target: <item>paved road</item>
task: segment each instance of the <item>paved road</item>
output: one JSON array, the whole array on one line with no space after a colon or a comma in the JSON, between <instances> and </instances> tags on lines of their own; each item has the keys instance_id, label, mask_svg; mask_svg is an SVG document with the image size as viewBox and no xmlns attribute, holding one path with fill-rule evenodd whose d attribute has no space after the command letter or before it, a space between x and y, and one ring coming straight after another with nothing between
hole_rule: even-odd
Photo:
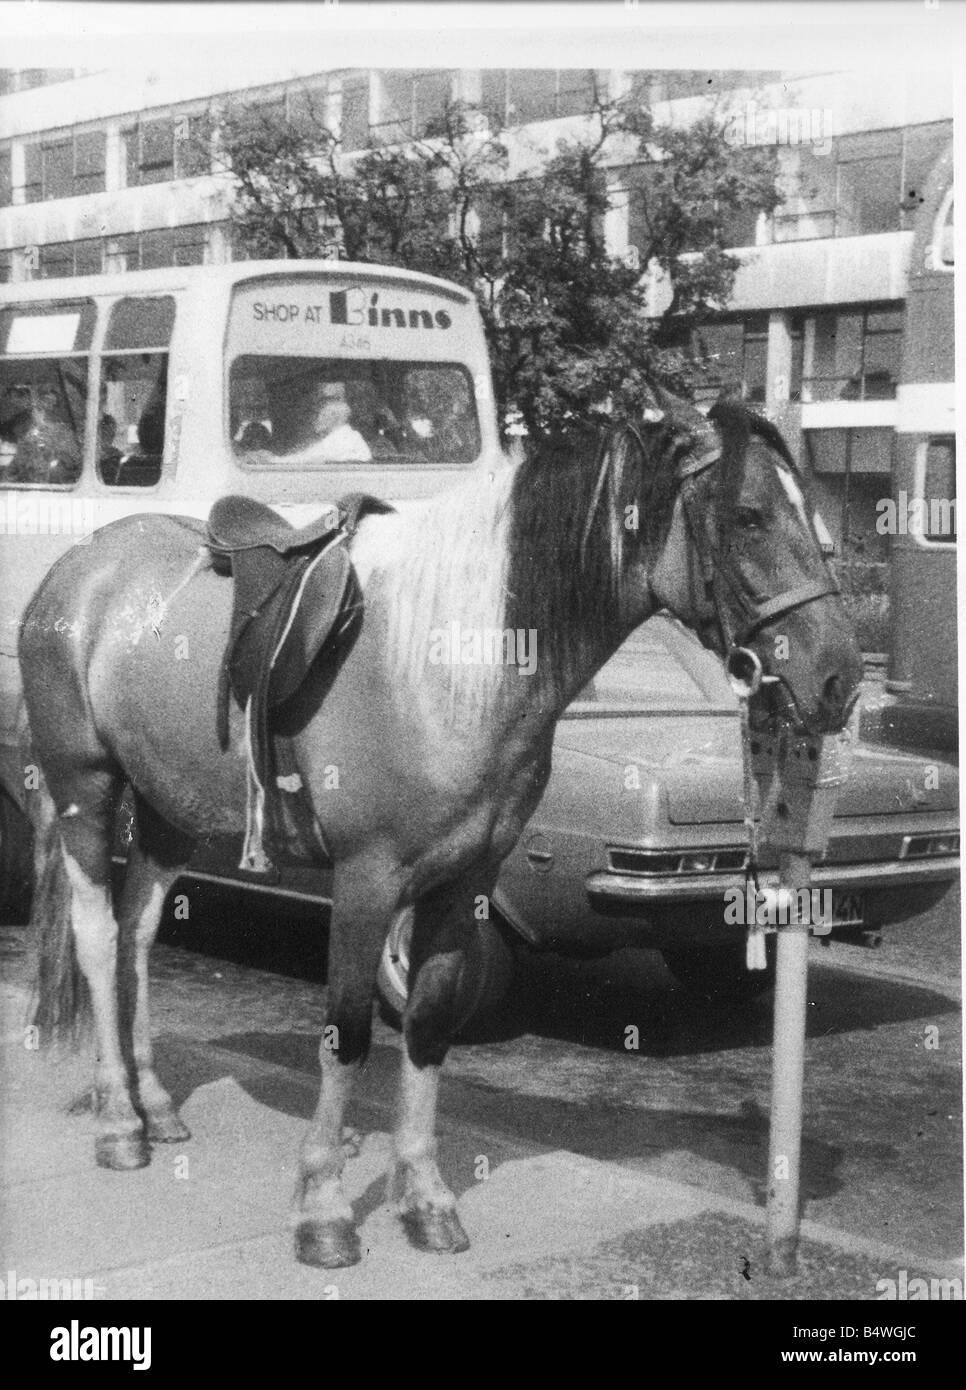
<instances>
[{"instance_id":1,"label":"paved road","mask_svg":"<svg viewBox=\"0 0 966 1390\"><path fill-rule=\"evenodd\" d=\"M507 1005L478 1038L453 1050L443 1097L441 1155L474 1245L466 1256L439 1258L411 1252L385 1201L384 1181L399 1039L382 1021L352 1120L364 1134L362 1152L349 1166L348 1182L368 1252L361 1266L331 1275L299 1268L291 1258L285 1218L298 1139L316 1096L316 1048L322 1020L324 933L288 909L209 899L155 954L155 1023L161 1068L194 1134L190 1144L157 1150L150 1169L120 1176L92 1166L87 1116L68 1115L69 1103L86 1085L86 1064L72 1058L57 1062L23 1048L26 967L20 932L6 932L2 988L5 1091L0 1266L31 1277L89 1276L101 1296L191 1298L875 1298L881 1278L962 1275L962 1173L958 894L929 917L895 932L880 953L816 945L810 977L803 1185L806 1225L799 1275L786 1283L770 1278L764 1265L762 1187L767 1149L770 1031L768 1004L714 1014L689 1002L653 956L630 952L593 965L542 957L523 965ZM623 1046L630 1023L639 1028L638 1050Z\"/></svg>"}]
</instances>

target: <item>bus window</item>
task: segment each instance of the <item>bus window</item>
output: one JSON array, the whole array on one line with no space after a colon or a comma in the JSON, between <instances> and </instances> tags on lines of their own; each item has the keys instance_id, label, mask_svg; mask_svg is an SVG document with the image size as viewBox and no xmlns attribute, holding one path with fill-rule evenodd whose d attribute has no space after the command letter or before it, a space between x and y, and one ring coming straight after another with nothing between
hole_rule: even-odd
<instances>
[{"instance_id":1,"label":"bus window","mask_svg":"<svg viewBox=\"0 0 966 1390\"><path fill-rule=\"evenodd\" d=\"M469 464L480 455L481 438L472 385L467 369L460 364L248 355L236 358L231 367L229 404L232 445L242 461L257 466L291 467L303 464L383 462L401 464Z\"/></svg>"},{"instance_id":2,"label":"bus window","mask_svg":"<svg viewBox=\"0 0 966 1390\"><path fill-rule=\"evenodd\" d=\"M89 349L93 331L94 307L89 301L5 308L0 313L0 487L67 487L75 484L81 473L89 375Z\"/></svg>"},{"instance_id":3,"label":"bus window","mask_svg":"<svg viewBox=\"0 0 966 1390\"><path fill-rule=\"evenodd\" d=\"M174 319L174 299L168 296L156 298L127 298L113 306L107 333L102 363L98 428L98 473L108 486L153 486L159 482L163 455L169 345Z\"/></svg>"}]
</instances>

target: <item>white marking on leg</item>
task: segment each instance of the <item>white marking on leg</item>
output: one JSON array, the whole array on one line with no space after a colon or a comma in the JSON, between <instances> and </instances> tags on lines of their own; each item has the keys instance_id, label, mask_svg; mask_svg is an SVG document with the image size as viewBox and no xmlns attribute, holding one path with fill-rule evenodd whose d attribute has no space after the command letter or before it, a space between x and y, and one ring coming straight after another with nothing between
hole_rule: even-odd
<instances>
[{"instance_id":1,"label":"white marking on leg","mask_svg":"<svg viewBox=\"0 0 966 1390\"><path fill-rule=\"evenodd\" d=\"M343 1193L341 1177L346 1158L343 1143L343 1116L360 1067L359 1063L342 1064L330 1049L323 1046L319 1051L322 1075L318 1105L310 1127L304 1138L300 1158L300 1178L294 1215L296 1225L309 1219L322 1222L352 1221L352 1210Z\"/></svg>"},{"instance_id":2,"label":"white marking on leg","mask_svg":"<svg viewBox=\"0 0 966 1390\"><path fill-rule=\"evenodd\" d=\"M112 910L109 888L94 883L77 862L64 850L65 865L72 892L71 924L79 963L89 986L94 1016L97 1048L96 1082L99 1092L109 1091L114 1097L119 1094L130 1102L126 1073L120 1048L116 979L118 926Z\"/></svg>"},{"instance_id":3,"label":"white marking on leg","mask_svg":"<svg viewBox=\"0 0 966 1390\"><path fill-rule=\"evenodd\" d=\"M153 1068L153 1051L150 1025L148 964L150 949L156 935L168 885L157 880L151 886L149 896L134 924L135 938L134 964L136 977L136 997L132 1028L132 1049L138 1073L138 1088L141 1101L147 1110L170 1109L171 1099L158 1080Z\"/></svg>"},{"instance_id":4,"label":"white marking on leg","mask_svg":"<svg viewBox=\"0 0 966 1390\"><path fill-rule=\"evenodd\" d=\"M415 1207L456 1208L455 1198L441 1177L436 1161L436 1142L435 1135L438 1093L441 1068L436 1066L415 1067L404 1049L402 1060L399 1118L394 1138L394 1147L397 1164L395 1194L400 1209L404 1211Z\"/></svg>"}]
</instances>

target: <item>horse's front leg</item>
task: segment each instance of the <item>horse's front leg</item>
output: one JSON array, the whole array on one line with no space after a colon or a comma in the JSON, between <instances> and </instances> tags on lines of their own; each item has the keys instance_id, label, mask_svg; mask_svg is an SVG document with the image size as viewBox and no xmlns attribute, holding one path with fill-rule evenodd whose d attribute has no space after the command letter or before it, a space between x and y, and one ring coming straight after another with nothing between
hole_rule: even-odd
<instances>
[{"instance_id":1,"label":"horse's front leg","mask_svg":"<svg viewBox=\"0 0 966 1390\"><path fill-rule=\"evenodd\" d=\"M438 1091L442 1065L451 1042L473 1013L479 1001L484 971L479 957L474 911L482 896L488 902L495 876L487 872L438 890L416 901L410 959L409 997L404 1016L404 1045L400 1107L395 1136L394 1198L410 1239L418 1248L444 1253L468 1250L470 1243L457 1214L455 1198L438 1169L435 1131Z\"/></svg>"},{"instance_id":2,"label":"horse's front leg","mask_svg":"<svg viewBox=\"0 0 966 1390\"><path fill-rule=\"evenodd\" d=\"M343 1191L342 1174L346 1159L343 1124L346 1106L370 1045L376 974L391 916L396 904L396 892L384 867L367 861L339 864L335 871L330 932L326 1021L320 1048L321 1085L318 1106L302 1146L294 1212L296 1256L303 1263L327 1269L357 1264L361 1254L352 1211Z\"/></svg>"}]
</instances>

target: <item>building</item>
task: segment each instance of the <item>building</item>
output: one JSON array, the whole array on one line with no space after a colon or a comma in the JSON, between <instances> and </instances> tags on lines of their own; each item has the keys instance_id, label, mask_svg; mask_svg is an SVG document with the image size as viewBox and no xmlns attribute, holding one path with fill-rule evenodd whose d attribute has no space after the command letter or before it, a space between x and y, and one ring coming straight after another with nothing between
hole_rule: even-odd
<instances>
[{"instance_id":1,"label":"building","mask_svg":"<svg viewBox=\"0 0 966 1390\"><path fill-rule=\"evenodd\" d=\"M729 312L701 329L705 347L719 366L713 390L734 390L762 406L812 461L824 519L854 586L880 596L884 619L889 538L876 530L876 504L891 492L901 342L913 226L927 176L952 136L952 91L949 76L915 73L885 81L844 71L816 74L698 71L652 73L542 69L301 71L289 60L283 73L253 65L244 82L237 68L163 73L7 71L0 81L0 281L228 260L232 255L228 190L203 152L212 103L239 93L299 120L314 106L341 135L345 151L362 150L370 135L408 139L453 97L499 112L512 145L536 134L547 143L585 119L597 87L614 95L636 88L645 91L659 118L686 124L702 109L709 92L727 93L728 137L739 145L776 144L784 201L774 215L742 219L730 237L742 260ZM605 229L613 252L634 259L644 166L610 170L613 204ZM874 616L865 646L886 646L887 630ZM653 304L660 311L662 286L653 283Z\"/></svg>"}]
</instances>

